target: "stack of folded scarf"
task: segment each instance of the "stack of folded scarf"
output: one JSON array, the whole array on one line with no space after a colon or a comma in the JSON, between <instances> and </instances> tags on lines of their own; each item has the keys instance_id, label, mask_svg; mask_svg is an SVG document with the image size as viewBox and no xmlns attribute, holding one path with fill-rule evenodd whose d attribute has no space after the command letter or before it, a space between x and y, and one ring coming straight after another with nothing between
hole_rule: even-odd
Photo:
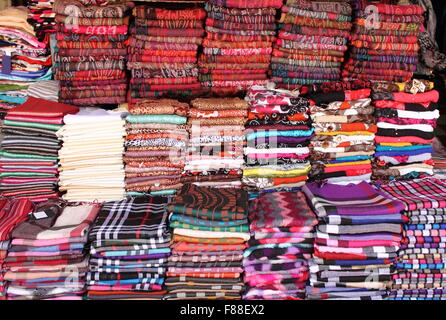
<instances>
[{"instance_id":1,"label":"stack of folded scarf","mask_svg":"<svg viewBox=\"0 0 446 320\"><path fill-rule=\"evenodd\" d=\"M61 88L59 101L78 105L111 104L126 102L127 86L125 59L127 54L127 37L129 18L134 4L131 2L113 5L94 5L97 1L65 0L56 0L54 7L57 23L55 62L55 78L60 81ZM82 4L87 1L87 5Z\"/></svg>"},{"instance_id":2,"label":"stack of folded scarf","mask_svg":"<svg viewBox=\"0 0 446 320\"><path fill-rule=\"evenodd\" d=\"M239 98L198 98L191 101L192 108L189 111L189 118L188 122L191 133L189 141L189 146L185 171L183 178L183 183L194 183L197 185L219 187L241 187L242 166L244 162L243 155L243 148L245 143L244 124L246 119L248 104L243 100Z\"/></svg>"},{"instance_id":3,"label":"stack of folded scarf","mask_svg":"<svg viewBox=\"0 0 446 320\"><path fill-rule=\"evenodd\" d=\"M248 243L249 247L244 251L244 260L245 282L248 287L243 299L278 299L282 300L289 299L304 299L309 272L308 262L313 252L313 229L317 222L317 218L308 205L303 193L299 192L283 192L263 194L251 202L249 211L251 238Z\"/></svg>"},{"instance_id":4,"label":"stack of folded scarf","mask_svg":"<svg viewBox=\"0 0 446 320\"><path fill-rule=\"evenodd\" d=\"M9 110L25 102L28 97L42 98L43 99L58 102L58 81L51 80L29 81L0 80L0 123L2 123L4 118Z\"/></svg>"},{"instance_id":5,"label":"stack of folded scarf","mask_svg":"<svg viewBox=\"0 0 446 320\"><path fill-rule=\"evenodd\" d=\"M439 113L437 102L440 94L435 90L430 90L432 85L425 81L414 80L407 83L374 84L372 98L376 108L375 112L378 130L375 139L377 145L375 155L374 172L374 178L378 180L406 179L433 174L433 166L432 155L433 151L432 144L434 136L434 131Z\"/></svg>"},{"instance_id":6,"label":"stack of folded scarf","mask_svg":"<svg viewBox=\"0 0 446 320\"><path fill-rule=\"evenodd\" d=\"M402 300L446 300L446 294L446 180L434 179L420 179L405 181L393 181L381 186L383 191L393 198L402 201L405 206L403 213L409 220L404 227L403 237L398 260L396 264L397 273L393 277L393 284L389 299Z\"/></svg>"},{"instance_id":7,"label":"stack of folded scarf","mask_svg":"<svg viewBox=\"0 0 446 320\"><path fill-rule=\"evenodd\" d=\"M440 142L438 138L434 138L433 145L433 147L434 151L432 155L433 165L434 174L442 178L446 178L446 147Z\"/></svg>"},{"instance_id":8,"label":"stack of folded scarf","mask_svg":"<svg viewBox=\"0 0 446 320\"><path fill-rule=\"evenodd\" d=\"M28 214L32 212L33 205L31 201L27 199L18 199L10 200L6 198L2 198L0 201L0 300L6 300L6 292L7 284L4 278L4 261L7 255L7 252L10 246L11 238L11 233L17 226L28 218Z\"/></svg>"},{"instance_id":9,"label":"stack of folded scarf","mask_svg":"<svg viewBox=\"0 0 446 320\"><path fill-rule=\"evenodd\" d=\"M27 91L31 82L27 82L10 80L0 80L0 123L3 123L4 118L9 110L25 102L28 95ZM38 82L32 82L35 83L40 83Z\"/></svg>"},{"instance_id":10,"label":"stack of folded scarf","mask_svg":"<svg viewBox=\"0 0 446 320\"><path fill-rule=\"evenodd\" d=\"M352 9L348 1L343 0L326 2L321 2L305 0L287 0L282 12L279 22L279 29L278 38L275 44L271 62L272 80L282 87L292 88L296 85L301 85L340 80L341 74L341 63L343 62L352 23Z\"/></svg>"},{"instance_id":11,"label":"stack of folded scarf","mask_svg":"<svg viewBox=\"0 0 446 320\"><path fill-rule=\"evenodd\" d=\"M167 195L175 193L181 187L181 176L185 163L185 149L187 145L188 135L186 123L189 105L172 99L138 99L136 103L128 105L130 114L126 118L126 126L127 134L125 143L126 149L124 158L126 177L126 190L130 195L149 194Z\"/></svg>"},{"instance_id":12,"label":"stack of folded scarf","mask_svg":"<svg viewBox=\"0 0 446 320\"><path fill-rule=\"evenodd\" d=\"M88 232L100 208L100 204L84 204L68 206L61 200L53 199L47 202L37 205L29 219L16 227L12 233L12 240L5 263L6 272L4 278L8 283L8 300L27 300L31 299L48 300L81 300L85 289L86 274L88 270L88 261L86 247Z\"/></svg>"},{"instance_id":13,"label":"stack of folded scarf","mask_svg":"<svg viewBox=\"0 0 446 320\"><path fill-rule=\"evenodd\" d=\"M381 300L387 298L387 291L392 283L392 276L395 272L393 264L396 259L402 236L402 224L405 220L401 212L404 208L403 203L392 199L377 191L365 181L360 183L343 186L332 184L317 185L316 183L307 183L303 189L319 219L319 224L316 229L313 258L310 262L310 285L307 289L307 298L312 299L328 299Z\"/></svg>"},{"instance_id":14,"label":"stack of folded scarf","mask_svg":"<svg viewBox=\"0 0 446 320\"><path fill-rule=\"evenodd\" d=\"M201 8L166 9L150 7L145 5L141 5L134 8L135 22L131 32L128 68L132 74L130 89L131 103L134 99L167 96L185 96L196 95L201 92L201 84L198 78L198 68L197 63L198 47L201 43L204 32L203 23L205 16L205 11Z\"/></svg>"},{"instance_id":15,"label":"stack of folded scarf","mask_svg":"<svg viewBox=\"0 0 446 320\"><path fill-rule=\"evenodd\" d=\"M29 82L24 81L4 80L0 80L0 123L1 123L9 110L25 102L28 97L42 98L43 99L57 102L58 98L59 86L58 81L52 80L45 80Z\"/></svg>"},{"instance_id":16,"label":"stack of folded scarf","mask_svg":"<svg viewBox=\"0 0 446 320\"><path fill-rule=\"evenodd\" d=\"M358 10L354 22L352 37L350 44L351 48L350 55L343 68L342 75L344 79L364 79L384 81L407 81L411 79L417 65L419 48L418 39L420 32L424 30L424 10L422 6L416 5L394 5L378 3L364 9Z\"/></svg>"},{"instance_id":17,"label":"stack of folded scarf","mask_svg":"<svg viewBox=\"0 0 446 320\"><path fill-rule=\"evenodd\" d=\"M168 292L165 299L240 299L243 286L241 275L243 271L242 267L243 251L246 247L245 242L249 240L249 227L247 217L247 193L241 189L229 188L217 188L199 187L192 184L186 184L168 207L171 213L170 220L170 226L173 230L172 254L169 258L166 285Z\"/></svg>"},{"instance_id":18,"label":"stack of folded scarf","mask_svg":"<svg viewBox=\"0 0 446 320\"><path fill-rule=\"evenodd\" d=\"M207 12L206 27L207 34L203 44L203 53L199 58L200 78L204 87L212 87L213 93L225 95L234 94L241 90L245 90L251 86L265 84L267 80L267 74L271 58L272 43L275 39L275 19L276 9L282 7L282 0L257 0L253 1L241 0L208 0L205 7Z\"/></svg>"},{"instance_id":19,"label":"stack of folded scarf","mask_svg":"<svg viewBox=\"0 0 446 320\"><path fill-rule=\"evenodd\" d=\"M51 79L52 73L51 65L52 61L47 44L42 42L37 39L34 29L27 21L27 11L19 8L11 7L0 11L0 32L1 36L0 57L0 80L5 80L22 81L27 82Z\"/></svg>"},{"instance_id":20,"label":"stack of folded scarf","mask_svg":"<svg viewBox=\"0 0 446 320\"><path fill-rule=\"evenodd\" d=\"M167 213L166 208L167 198L161 197L135 197L113 202L105 203L99 213L89 236L91 243L89 267L89 272L87 276L88 292L88 299L161 299L166 292L162 287L163 286L167 264L167 258L170 253L169 243L170 239L170 233L167 224Z\"/></svg>"},{"instance_id":21,"label":"stack of folded scarf","mask_svg":"<svg viewBox=\"0 0 446 320\"><path fill-rule=\"evenodd\" d=\"M373 106L370 98L370 89L361 89L357 90L315 93L308 95L312 102L310 110L316 135L312 138L311 147L312 170L310 177L314 180L326 180L330 183L345 184L371 180L372 170L371 159L375 149L374 142L374 134L376 130Z\"/></svg>"},{"instance_id":22,"label":"stack of folded scarf","mask_svg":"<svg viewBox=\"0 0 446 320\"><path fill-rule=\"evenodd\" d=\"M39 98L51 101L58 102L59 96L58 98L59 92L59 81L55 80L41 80L43 81L32 82L27 88L26 93L28 97L32 97Z\"/></svg>"},{"instance_id":23,"label":"stack of folded scarf","mask_svg":"<svg viewBox=\"0 0 446 320\"><path fill-rule=\"evenodd\" d=\"M64 117L65 124L56 134L64 141L59 153L60 165L59 190L67 192L62 197L69 201L109 201L121 199L125 196L124 174L123 161L125 129L125 121L121 119L121 113L98 109L96 110L82 110L74 115L68 115Z\"/></svg>"},{"instance_id":24,"label":"stack of folded scarf","mask_svg":"<svg viewBox=\"0 0 446 320\"><path fill-rule=\"evenodd\" d=\"M28 0L28 21L33 27L36 33L38 40L44 42L49 43L49 35L57 31L55 19L56 14L53 10L53 7L55 0Z\"/></svg>"},{"instance_id":25,"label":"stack of folded scarf","mask_svg":"<svg viewBox=\"0 0 446 320\"><path fill-rule=\"evenodd\" d=\"M78 112L78 107L58 103L37 98L30 97L25 103L12 109L7 113L2 130L4 137L1 143L0 174L0 195L9 197L26 198L36 201L43 201L53 197L58 197L57 188L57 177L58 171L57 162L60 143L56 133L63 125L63 119L65 115Z\"/></svg>"},{"instance_id":26,"label":"stack of folded scarf","mask_svg":"<svg viewBox=\"0 0 446 320\"><path fill-rule=\"evenodd\" d=\"M243 170L243 182L247 188L253 191L272 191L287 188L299 188L304 184L308 177L307 175L310 169L309 154L309 143L314 131L308 113L309 101L305 98L300 97L290 91L273 89L259 86L252 86L245 98L251 107L246 125L247 145L245 150L246 158L246 163Z\"/></svg>"}]
</instances>

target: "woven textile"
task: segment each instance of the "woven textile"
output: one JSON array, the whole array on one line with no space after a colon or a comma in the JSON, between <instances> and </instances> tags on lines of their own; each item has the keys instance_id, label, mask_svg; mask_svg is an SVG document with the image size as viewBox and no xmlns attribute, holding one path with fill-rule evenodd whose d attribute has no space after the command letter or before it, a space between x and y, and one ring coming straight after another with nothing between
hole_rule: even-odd
<instances>
[{"instance_id":1,"label":"woven textile","mask_svg":"<svg viewBox=\"0 0 446 320\"><path fill-rule=\"evenodd\" d=\"M379 4L375 7L377 11L376 15L379 21L373 22L367 21L368 13L365 9L359 9L356 17L353 22L353 29L354 35L350 41L351 46L355 48L345 64L342 73L343 80L360 79L378 80L378 76L381 76L381 80L402 82L410 80L416 68L417 59L407 60L398 64L390 64L384 65L378 61L397 61L394 57L402 57L411 56L411 52L416 54L419 49L418 40L419 34L424 28L423 7L415 5L401 5Z\"/></svg>"},{"instance_id":2,"label":"woven textile","mask_svg":"<svg viewBox=\"0 0 446 320\"><path fill-rule=\"evenodd\" d=\"M113 202L108 202L103 205L88 238L93 243L90 251L90 269L87 275L88 299L136 299L145 295L155 299L161 299L166 292L162 287L164 280L167 263L167 258L170 253L169 243L170 239L170 233L167 226L167 213L165 209L167 202L167 198L161 197L135 197Z\"/></svg>"},{"instance_id":3,"label":"woven textile","mask_svg":"<svg viewBox=\"0 0 446 320\"><path fill-rule=\"evenodd\" d=\"M76 81L80 80L88 82L95 80L101 85L106 85L109 80L127 79L124 70L124 58L127 53L126 44L130 14L134 6L132 2L102 6L91 3L74 0L62 0L55 3L54 10L56 12L57 32L56 54L55 79L67 81L71 80ZM121 90L97 90L93 92L86 92L82 93L66 90L60 96L61 101L77 105L106 104L116 104L125 102L126 86ZM60 88L70 88L63 81ZM96 62L95 60L107 60L107 63ZM90 61L86 62L87 57Z\"/></svg>"},{"instance_id":4,"label":"woven textile","mask_svg":"<svg viewBox=\"0 0 446 320\"><path fill-rule=\"evenodd\" d=\"M387 290L391 285L391 278L394 272L389 263L395 260L402 236L402 223L407 220L399 213L404 207L403 203L385 196L365 182L343 186L329 184L319 185L315 183L310 183L303 187L303 191L311 202L319 219L319 223L316 229L314 254L310 264L310 285L307 289L307 298L312 299L344 299L367 300L372 296L381 299L387 298Z\"/></svg>"}]
</instances>

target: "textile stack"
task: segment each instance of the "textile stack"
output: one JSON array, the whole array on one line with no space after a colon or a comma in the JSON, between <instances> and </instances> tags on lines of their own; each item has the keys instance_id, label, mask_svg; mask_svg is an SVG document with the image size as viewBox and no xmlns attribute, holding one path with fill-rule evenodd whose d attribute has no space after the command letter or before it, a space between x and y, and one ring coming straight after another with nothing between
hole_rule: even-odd
<instances>
[{"instance_id":1,"label":"textile stack","mask_svg":"<svg viewBox=\"0 0 446 320\"><path fill-rule=\"evenodd\" d=\"M243 288L242 275L243 270L242 266L243 252L249 239L249 227L247 217L247 193L241 189L229 188L217 188L199 187L192 184L185 184L174 200L168 207L170 214L170 225L173 229L172 254L169 258L166 282L167 294L165 299L240 299Z\"/></svg>"},{"instance_id":2,"label":"textile stack","mask_svg":"<svg viewBox=\"0 0 446 320\"><path fill-rule=\"evenodd\" d=\"M60 102L78 105L117 104L126 102L127 87L126 66L127 45L126 44L130 14L134 4L130 2L115 5L111 4L105 5L104 1L88 1L88 5L83 5L84 2L76 0L56 0L53 8L56 13L57 29L56 38L57 42L54 56L55 62L55 79L60 80ZM94 5L97 2L101 5Z\"/></svg>"},{"instance_id":3,"label":"textile stack","mask_svg":"<svg viewBox=\"0 0 446 320\"><path fill-rule=\"evenodd\" d=\"M344 65L342 73L344 80L357 79L364 79L382 81L392 81L403 82L411 79L416 68L419 48L418 37L424 29L424 10L422 6L416 5L394 5L378 3L360 10L357 10L350 44L351 48L349 57Z\"/></svg>"},{"instance_id":4,"label":"textile stack","mask_svg":"<svg viewBox=\"0 0 446 320\"><path fill-rule=\"evenodd\" d=\"M109 201L121 199L125 196L125 187L124 182L125 176L123 162L125 127L125 121L121 119L121 113L96 109L91 110L83 109L74 115L68 115L64 117L64 125L57 133L58 137L62 139L63 145L59 152L60 165L59 188L62 192L67 191L62 197L68 201Z\"/></svg>"},{"instance_id":5,"label":"textile stack","mask_svg":"<svg viewBox=\"0 0 446 320\"><path fill-rule=\"evenodd\" d=\"M208 0L205 7L207 12L206 27L206 36L203 42L203 54L199 57L200 77L203 87L210 87L214 94L228 95L235 94L248 88L253 85L261 85L267 83L267 75L271 58L272 44L275 39L275 18L276 10L282 6L282 0L257 0L253 1L239 0Z\"/></svg>"},{"instance_id":6,"label":"textile stack","mask_svg":"<svg viewBox=\"0 0 446 320\"><path fill-rule=\"evenodd\" d=\"M198 67L197 63L198 47L202 42L204 31L203 24L206 12L200 7L176 9L168 9L156 8L144 5L139 5L134 8L135 22L131 29L128 69L131 70L132 77L130 81L130 103L134 103L137 98L151 98L165 96L195 96L200 94L202 88L198 78Z\"/></svg>"},{"instance_id":7,"label":"textile stack","mask_svg":"<svg viewBox=\"0 0 446 320\"><path fill-rule=\"evenodd\" d=\"M432 179L417 179L409 181L394 181L381 185L382 191L391 197L404 203L404 209L403 214L409 219L404 226L402 242L396 267L397 272L393 277L392 290L389 295L390 300L446 300L446 282L445 278L446 270L445 264L446 208L446 180Z\"/></svg>"},{"instance_id":8,"label":"textile stack","mask_svg":"<svg viewBox=\"0 0 446 320\"><path fill-rule=\"evenodd\" d=\"M5 117L8 111L9 110L25 102L27 95L27 88L29 87L29 83L20 81L0 80L0 125L2 124Z\"/></svg>"},{"instance_id":9,"label":"textile stack","mask_svg":"<svg viewBox=\"0 0 446 320\"><path fill-rule=\"evenodd\" d=\"M53 10L53 7L55 0L28 0L28 21L33 27L36 32L37 39L42 42L49 43L49 35L54 33L57 31L55 18L56 14Z\"/></svg>"},{"instance_id":10,"label":"textile stack","mask_svg":"<svg viewBox=\"0 0 446 320\"><path fill-rule=\"evenodd\" d=\"M309 143L314 131L308 114L309 100L289 91L278 89L270 89L259 86L252 86L246 97L250 107L246 128L247 146L245 150L246 162L243 171L243 183L251 191L276 191L285 189L301 187L307 179L311 167L309 160Z\"/></svg>"},{"instance_id":11,"label":"textile stack","mask_svg":"<svg viewBox=\"0 0 446 320\"><path fill-rule=\"evenodd\" d=\"M43 81L31 82L27 88L26 93L29 97L33 97L51 101L58 102L59 98L59 82L56 80L41 80Z\"/></svg>"},{"instance_id":12,"label":"textile stack","mask_svg":"<svg viewBox=\"0 0 446 320\"><path fill-rule=\"evenodd\" d=\"M317 223L317 218L308 205L303 193L299 192L283 192L262 194L251 202L249 210L251 238L248 243L249 247L244 251L244 265L245 275L244 280L247 285L247 289L244 295L244 299L257 299L301 300L305 298L306 287L309 276L308 261L313 253L314 227Z\"/></svg>"},{"instance_id":13,"label":"textile stack","mask_svg":"<svg viewBox=\"0 0 446 320\"><path fill-rule=\"evenodd\" d=\"M316 133L311 142L311 153L312 167L310 178L316 181L325 180L331 183L342 184L357 183L363 181L370 181L372 170L371 159L374 153L374 136L376 129L373 106L370 97L371 89L360 89L358 90L315 93L308 95L312 104L310 111Z\"/></svg>"},{"instance_id":14,"label":"textile stack","mask_svg":"<svg viewBox=\"0 0 446 320\"><path fill-rule=\"evenodd\" d=\"M182 179L183 183L193 183L201 186L224 187L241 187L242 168L244 161L243 154L243 150L245 143L244 124L247 117L247 112L248 104L243 100L239 98L198 98L191 101L192 108L189 111L189 115L188 124L190 128L190 135L188 152L184 175Z\"/></svg>"},{"instance_id":15,"label":"textile stack","mask_svg":"<svg viewBox=\"0 0 446 320\"><path fill-rule=\"evenodd\" d=\"M133 299L156 300L161 299L166 292L163 287L169 252L170 234L167 224L167 213L165 209L167 198L159 197L138 197L125 199L115 202L109 202L104 204L99 213L89 236L91 244L89 265L90 269L87 276L88 292L87 298L92 300L117 299Z\"/></svg>"},{"instance_id":16,"label":"textile stack","mask_svg":"<svg viewBox=\"0 0 446 320\"><path fill-rule=\"evenodd\" d=\"M316 229L313 258L310 262L310 284L307 290L307 299L368 300L379 300L386 299L388 295L387 291L392 285L392 275L401 239L402 227L404 216L400 213L404 206L401 202L394 200L375 190L372 186L365 182L343 186L332 184L325 184L320 186L315 183L308 183L302 188L319 219L319 223Z\"/></svg>"},{"instance_id":17,"label":"textile stack","mask_svg":"<svg viewBox=\"0 0 446 320\"><path fill-rule=\"evenodd\" d=\"M24 103L28 97L42 98L43 99L57 102L59 89L58 81L53 80L29 81L0 80L0 123L2 123L8 111L15 107Z\"/></svg>"},{"instance_id":18,"label":"textile stack","mask_svg":"<svg viewBox=\"0 0 446 320\"><path fill-rule=\"evenodd\" d=\"M7 197L24 198L37 202L44 201L50 198L58 197L57 184L58 167L57 163L59 150L62 146L56 132L63 126L65 115L72 114L78 111L77 107L58 103L37 98L29 97L25 103L10 110L6 116L1 130L5 138L1 141L0 178L0 194Z\"/></svg>"},{"instance_id":19,"label":"textile stack","mask_svg":"<svg viewBox=\"0 0 446 320\"><path fill-rule=\"evenodd\" d=\"M125 143L126 149L124 157L126 177L126 189L128 194L133 195L149 194L154 195L171 195L181 188L181 176L185 163L185 149L187 145L188 135L186 122L189 105L172 99L138 99L135 105L129 104L129 114L126 118L126 126L127 134Z\"/></svg>"},{"instance_id":20,"label":"textile stack","mask_svg":"<svg viewBox=\"0 0 446 320\"><path fill-rule=\"evenodd\" d=\"M0 99L6 101L6 109L8 109L8 103L23 103L26 96L21 91L13 93L9 91L16 90L18 86L26 86L33 81L46 80L51 79L52 73L51 65L52 61L47 45L37 39L34 29L27 21L27 11L23 9L11 7L0 11L0 31L2 44L0 48Z\"/></svg>"},{"instance_id":21,"label":"textile stack","mask_svg":"<svg viewBox=\"0 0 446 320\"><path fill-rule=\"evenodd\" d=\"M85 250L88 232L100 208L100 204L87 204L68 206L62 200L52 199L50 201L37 205L27 221L23 222L14 229L11 236L12 240L5 263L6 272L4 278L8 283L8 300L82 300L82 296L85 291L85 279L88 268L88 259Z\"/></svg>"},{"instance_id":22,"label":"textile stack","mask_svg":"<svg viewBox=\"0 0 446 320\"><path fill-rule=\"evenodd\" d=\"M273 56L271 60L272 80L282 87L289 88L297 88L301 85L331 81L338 81L341 77L341 64L344 60L344 54L347 50L347 42L350 36L350 30L352 26L352 9L348 1L343 0L326 2L321 2L305 0L287 0L282 10L279 26L278 37L274 47Z\"/></svg>"},{"instance_id":23,"label":"textile stack","mask_svg":"<svg viewBox=\"0 0 446 320\"><path fill-rule=\"evenodd\" d=\"M28 214L32 212L32 201L25 199L16 199L10 200L6 198L2 198L0 201L0 300L6 300L7 283L4 279L4 261L6 258L8 250L10 247L11 237L11 233L17 226L28 218Z\"/></svg>"},{"instance_id":24,"label":"textile stack","mask_svg":"<svg viewBox=\"0 0 446 320\"><path fill-rule=\"evenodd\" d=\"M433 162L432 157L433 149L432 144L434 137L434 131L439 113L437 102L440 94L435 90L429 90L433 87L426 81L414 80L407 83L374 84L372 96L376 109L375 113L377 121L378 130L375 139L377 145L376 148L374 168L374 178L378 180L388 180L413 178L433 174Z\"/></svg>"},{"instance_id":25,"label":"textile stack","mask_svg":"<svg viewBox=\"0 0 446 320\"><path fill-rule=\"evenodd\" d=\"M434 174L442 178L446 178L446 147L440 142L438 138L434 138L433 145L433 147L434 151L432 155L433 165Z\"/></svg>"}]
</instances>

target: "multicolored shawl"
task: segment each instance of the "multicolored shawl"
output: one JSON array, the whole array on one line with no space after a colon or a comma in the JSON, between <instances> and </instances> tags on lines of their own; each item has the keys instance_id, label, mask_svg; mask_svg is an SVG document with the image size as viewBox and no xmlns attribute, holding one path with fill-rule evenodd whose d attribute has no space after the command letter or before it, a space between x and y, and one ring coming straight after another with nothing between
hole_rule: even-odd
<instances>
[{"instance_id":1,"label":"multicolored shawl","mask_svg":"<svg viewBox=\"0 0 446 320\"><path fill-rule=\"evenodd\" d=\"M250 207L250 218L251 224L250 226L251 232L260 231L264 228L287 227L297 226L302 227L302 230L309 231L317 224L317 218L308 205L303 193L299 192L278 192L276 193L271 193L261 194L258 199L253 200L253 203Z\"/></svg>"},{"instance_id":2,"label":"multicolored shawl","mask_svg":"<svg viewBox=\"0 0 446 320\"><path fill-rule=\"evenodd\" d=\"M185 184L172 203L168 206L168 210L175 213L189 215L206 220L221 220L225 221L245 219L247 214L247 193L243 190L228 188L214 188L200 187L190 184Z\"/></svg>"},{"instance_id":3,"label":"multicolored shawl","mask_svg":"<svg viewBox=\"0 0 446 320\"><path fill-rule=\"evenodd\" d=\"M446 184L444 180L432 178L422 179L406 181L389 182L378 187L387 195L404 203L405 207L405 210L409 211L421 209L425 209L446 208Z\"/></svg>"},{"instance_id":4,"label":"multicolored shawl","mask_svg":"<svg viewBox=\"0 0 446 320\"><path fill-rule=\"evenodd\" d=\"M393 214L398 213L404 209L404 204L397 200L393 200L386 195L375 190L372 186L365 182L362 182L356 185L353 184L345 186L341 186L332 184L327 184L319 186L317 183L309 183L304 186L302 190L311 201L312 205L319 217L324 217L328 215L365 215L388 214Z\"/></svg>"}]
</instances>

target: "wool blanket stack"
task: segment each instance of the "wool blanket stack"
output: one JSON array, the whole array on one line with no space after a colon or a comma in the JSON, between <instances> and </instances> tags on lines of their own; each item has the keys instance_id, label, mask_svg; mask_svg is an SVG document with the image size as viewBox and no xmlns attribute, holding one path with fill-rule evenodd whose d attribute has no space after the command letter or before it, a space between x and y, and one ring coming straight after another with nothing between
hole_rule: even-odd
<instances>
[{"instance_id":1,"label":"wool blanket stack","mask_svg":"<svg viewBox=\"0 0 446 320\"><path fill-rule=\"evenodd\" d=\"M201 84L198 80L198 69L197 62L198 48L201 44L204 33L203 24L206 12L201 8L168 9L151 7L144 5L137 5L133 11L135 18L134 24L131 29L128 68L131 72L130 99L131 104L140 98L151 98L165 96L188 96L201 94Z\"/></svg>"},{"instance_id":2,"label":"wool blanket stack","mask_svg":"<svg viewBox=\"0 0 446 320\"><path fill-rule=\"evenodd\" d=\"M17 198L26 198L36 202L44 201L50 198L58 197L57 187L58 163L58 152L61 147L61 142L56 132L64 125L64 116L78 112L78 107L45 100L37 98L29 97L25 103L12 109L7 114L1 130L5 138L1 141L0 176L0 195Z\"/></svg>"},{"instance_id":3,"label":"wool blanket stack","mask_svg":"<svg viewBox=\"0 0 446 320\"><path fill-rule=\"evenodd\" d=\"M124 150L125 122L119 112L106 111L101 109L83 109L75 115L64 116L65 125L57 132L58 137L62 139L63 144L59 152L60 168L59 191L66 192L62 197L68 201L109 201L121 199L125 196L123 156Z\"/></svg>"},{"instance_id":4,"label":"wool blanket stack","mask_svg":"<svg viewBox=\"0 0 446 320\"><path fill-rule=\"evenodd\" d=\"M125 141L126 151L124 157L126 179L125 179L127 194L134 195L150 194L155 195L168 195L173 194L182 187L181 176L185 163L185 151L188 139L188 134L186 122L189 105L172 99L139 99L136 104L129 104L129 114L126 118L126 127L127 135Z\"/></svg>"},{"instance_id":5,"label":"wool blanket stack","mask_svg":"<svg viewBox=\"0 0 446 320\"><path fill-rule=\"evenodd\" d=\"M342 74L343 79L364 79L382 81L391 81L402 82L410 80L417 67L419 46L418 42L420 34L424 29L424 8L419 5L394 5L378 3L357 11L353 24L354 25L350 44L351 48L349 57L343 67Z\"/></svg>"},{"instance_id":6,"label":"wool blanket stack","mask_svg":"<svg viewBox=\"0 0 446 320\"><path fill-rule=\"evenodd\" d=\"M413 80L406 83L375 83L372 87L372 98L376 109L375 113L378 130L375 138L376 146L374 169L374 178L378 180L387 180L415 178L433 174L433 160L432 160L434 132L439 114L438 105L439 93L435 90L431 90L434 84L424 80Z\"/></svg>"},{"instance_id":7,"label":"wool blanket stack","mask_svg":"<svg viewBox=\"0 0 446 320\"><path fill-rule=\"evenodd\" d=\"M88 268L88 262L86 246L88 232L100 208L99 204L66 205L62 200L53 199L35 207L34 211L26 221L17 226L11 234L12 240L5 263L6 271L4 279L8 281L8 300L81 300L85 290L85 279Z\"/></svg>"},{"instance_id":8,"label":"wool blanket stack","mask_svg":"<svg viewBox=\"0 0 446 320\"><path fill-rule=\"evenodd\" d=\"M392 284L392 276L395 272L394 265L402 236L402 223L406 220L400 212L405 208L402 202L393 199L375 190L372 186L365 182L343 186L332 184L323 184L309 183L304 186L303 190L320 220L316 229L313 258L310 262L310 282L307 292L308 299L365 300L380 300L387 299L388 291Z\"/></svg>"},{"instance_id":9,"label":"wool blanket stack","mask_svg":"<svg viewBox=\"0 0 446 320\"><path fill-rule=\"evenodd\" d=\"M370 181L372 170L371 159L374 153L374 135L376 131L375 119L373 115L374 109L370 97L370 89L351 90L315 93L307 95L312 104L310 110L316 135L312 138L311 147L311 158L312 162L311 179L316 180L325 180L331 183L343 184L356 183L363 181Z\"/></svg>"},{"instance_id":10,"label":"wool blanket stack","mask_svg":"<svg viewBox=\"0 0 446 320\"><path fill-rule=\"evenodd\" d=\"M208 0L205 7L207 12L206 27L206 36L203 42L203 53L199 58L200 78L204 87L211 87L213 94L229 95L245 90L251 86L265 84L267 80L267 74L271 58L272 44L275 39L275 18L276 10L282 6L282 0Z\"/></svg>"},{"instance_id":11,"label":"wool blanket stack","mask_svg":"<svg viewBox=\"0 0 446 320\"><path fill-rule=\"evenodd\" d=\"M341 74L341 65L344 60L344 54L347 50L347 43L352 25L352 9L348 1L343 0L324 2L304 0L288 0L282 10L281 17L278 23L278 38L275 43L271 62L272 80L282 87L290 89L300 85L340 80Z\"/></svg>"},{"instance_id":12,"label":"wool blanket stack","mask_svg":"<svg viewBox=\"0 0 446 320\"><path fill-rule=\"evenodd\" d=\"M243 171L243 183L249 190L270 192L279 190L300 188L307 180L310 169L309 155L310 156L309 144L314 131L308 114L309 100L289 91L281 89L271 89L260 86L252 86L245 98L251 107L246 124L246 133L247 145L245 149L246 161Z\"/></svg>"},{"instance_id":13,"label":"wool blanket stack","mask_svg":"<svg viewBox=\"0 0 446 320\"><path fill-rule=\"evenodd\" d=\"M0 11L0 31L2 44L0 48L0 80L21 81L27 82L51 79L52 73L52 61L47 43L41 42L37 37L33 27L28 22L27 10L24 8L17 8L11 7Z\"/></svg>"},{"instance_id":14,"label":"wool blanket stack","mask_svg":"<svg viewBox=\"0 0 446 320\"><path fill-rule=\"evenodd\" d=\"M241 293L243 289L242 275L243 271L242 265L243 251L249 238L249 232L247 202L248 197L246 192L240 189L199 187L191 184L186 184L168 207L170 214L170 227L173 228L172 254L169 258L166 285L168 292L166 299L180 300L199 299L241 299Z\"/></svg>"},{"instance_id":15,"label":"wool blanket stack","mask_svg":"<svg viewBox=\"0 0 446 320\"><path fill-rule=\"evenodd\" d=\"M394 181L381 185L381 190L391 197L400 201L404 204L404 214L408 220L404 226L403 236L396 266L396 272L393 276L392 290L389 296L390 300L446 300L446 294L446 212L446 180L430 179L417 179L409 181Z\"/></svg>"},{"instance_id":16,"label":"wool blanket stack","mask_svg":"<svg viewBox=\"0 0 446 320\"><path fill-rule=\"evenodd\" d=\"M305 288L310 275L308 261L313 253L314 227L318 222L315 215L308 205L303 192L282 192L262 194L250 203L249 214L251 237L248 243L248 247L244 253L244 268L245 274L244 279L247 286L243 299L254 300L264 299L271 300L301 300L305 298Z\"/></svg>"},{"instance_id":17,"label":"wool blanket stack","mask_svg":"<svg viewBox=\"0 0 446 320\"><path fill-rule=\"evenodd\" d=\"M245 143L244 127L243 127L247 114L248 103L240 98L198 98L191 101L192 108L189 111L189 117L188 122L190 129L190 135L187 158L183 182L192 183L203 186L224 187L241 187L242 166L244 162L243 155L243 150Z\"/></svg>"},{"instance_id":18,"label":"wool blanket stack","mask_svg":"<svg viewBox=\"0 0 446 320\"><path fill-rule=\"evenodd\" d=\"M91 242L89 268L87 279L88 291L87 298L94 300L127 299L150 300L160 300L166 292L163 288L168 257L170 253L169 243L170 239L170 233L167 224L167 213L165 209L167 198L163 197L136 197L113 202L108 202L103 205L89 234L89 241Z\"/></svg>"},{"instance_id":19,"label":"wool blanket stack","mask_svg":"<svg viewBox=\"0 0 446 320\"><path fill-rule=\"evenodd\" d=\"M132 2L116 4L107 4L109 1L95 0L90 1L82 0L56 0L54 8L57 24L55 59L55 79L60 80L60 101L76 105L114 104L125 102L127 91L126 64L128 28L131 11L134 5Z\"/></svg>"}]
</instances>

